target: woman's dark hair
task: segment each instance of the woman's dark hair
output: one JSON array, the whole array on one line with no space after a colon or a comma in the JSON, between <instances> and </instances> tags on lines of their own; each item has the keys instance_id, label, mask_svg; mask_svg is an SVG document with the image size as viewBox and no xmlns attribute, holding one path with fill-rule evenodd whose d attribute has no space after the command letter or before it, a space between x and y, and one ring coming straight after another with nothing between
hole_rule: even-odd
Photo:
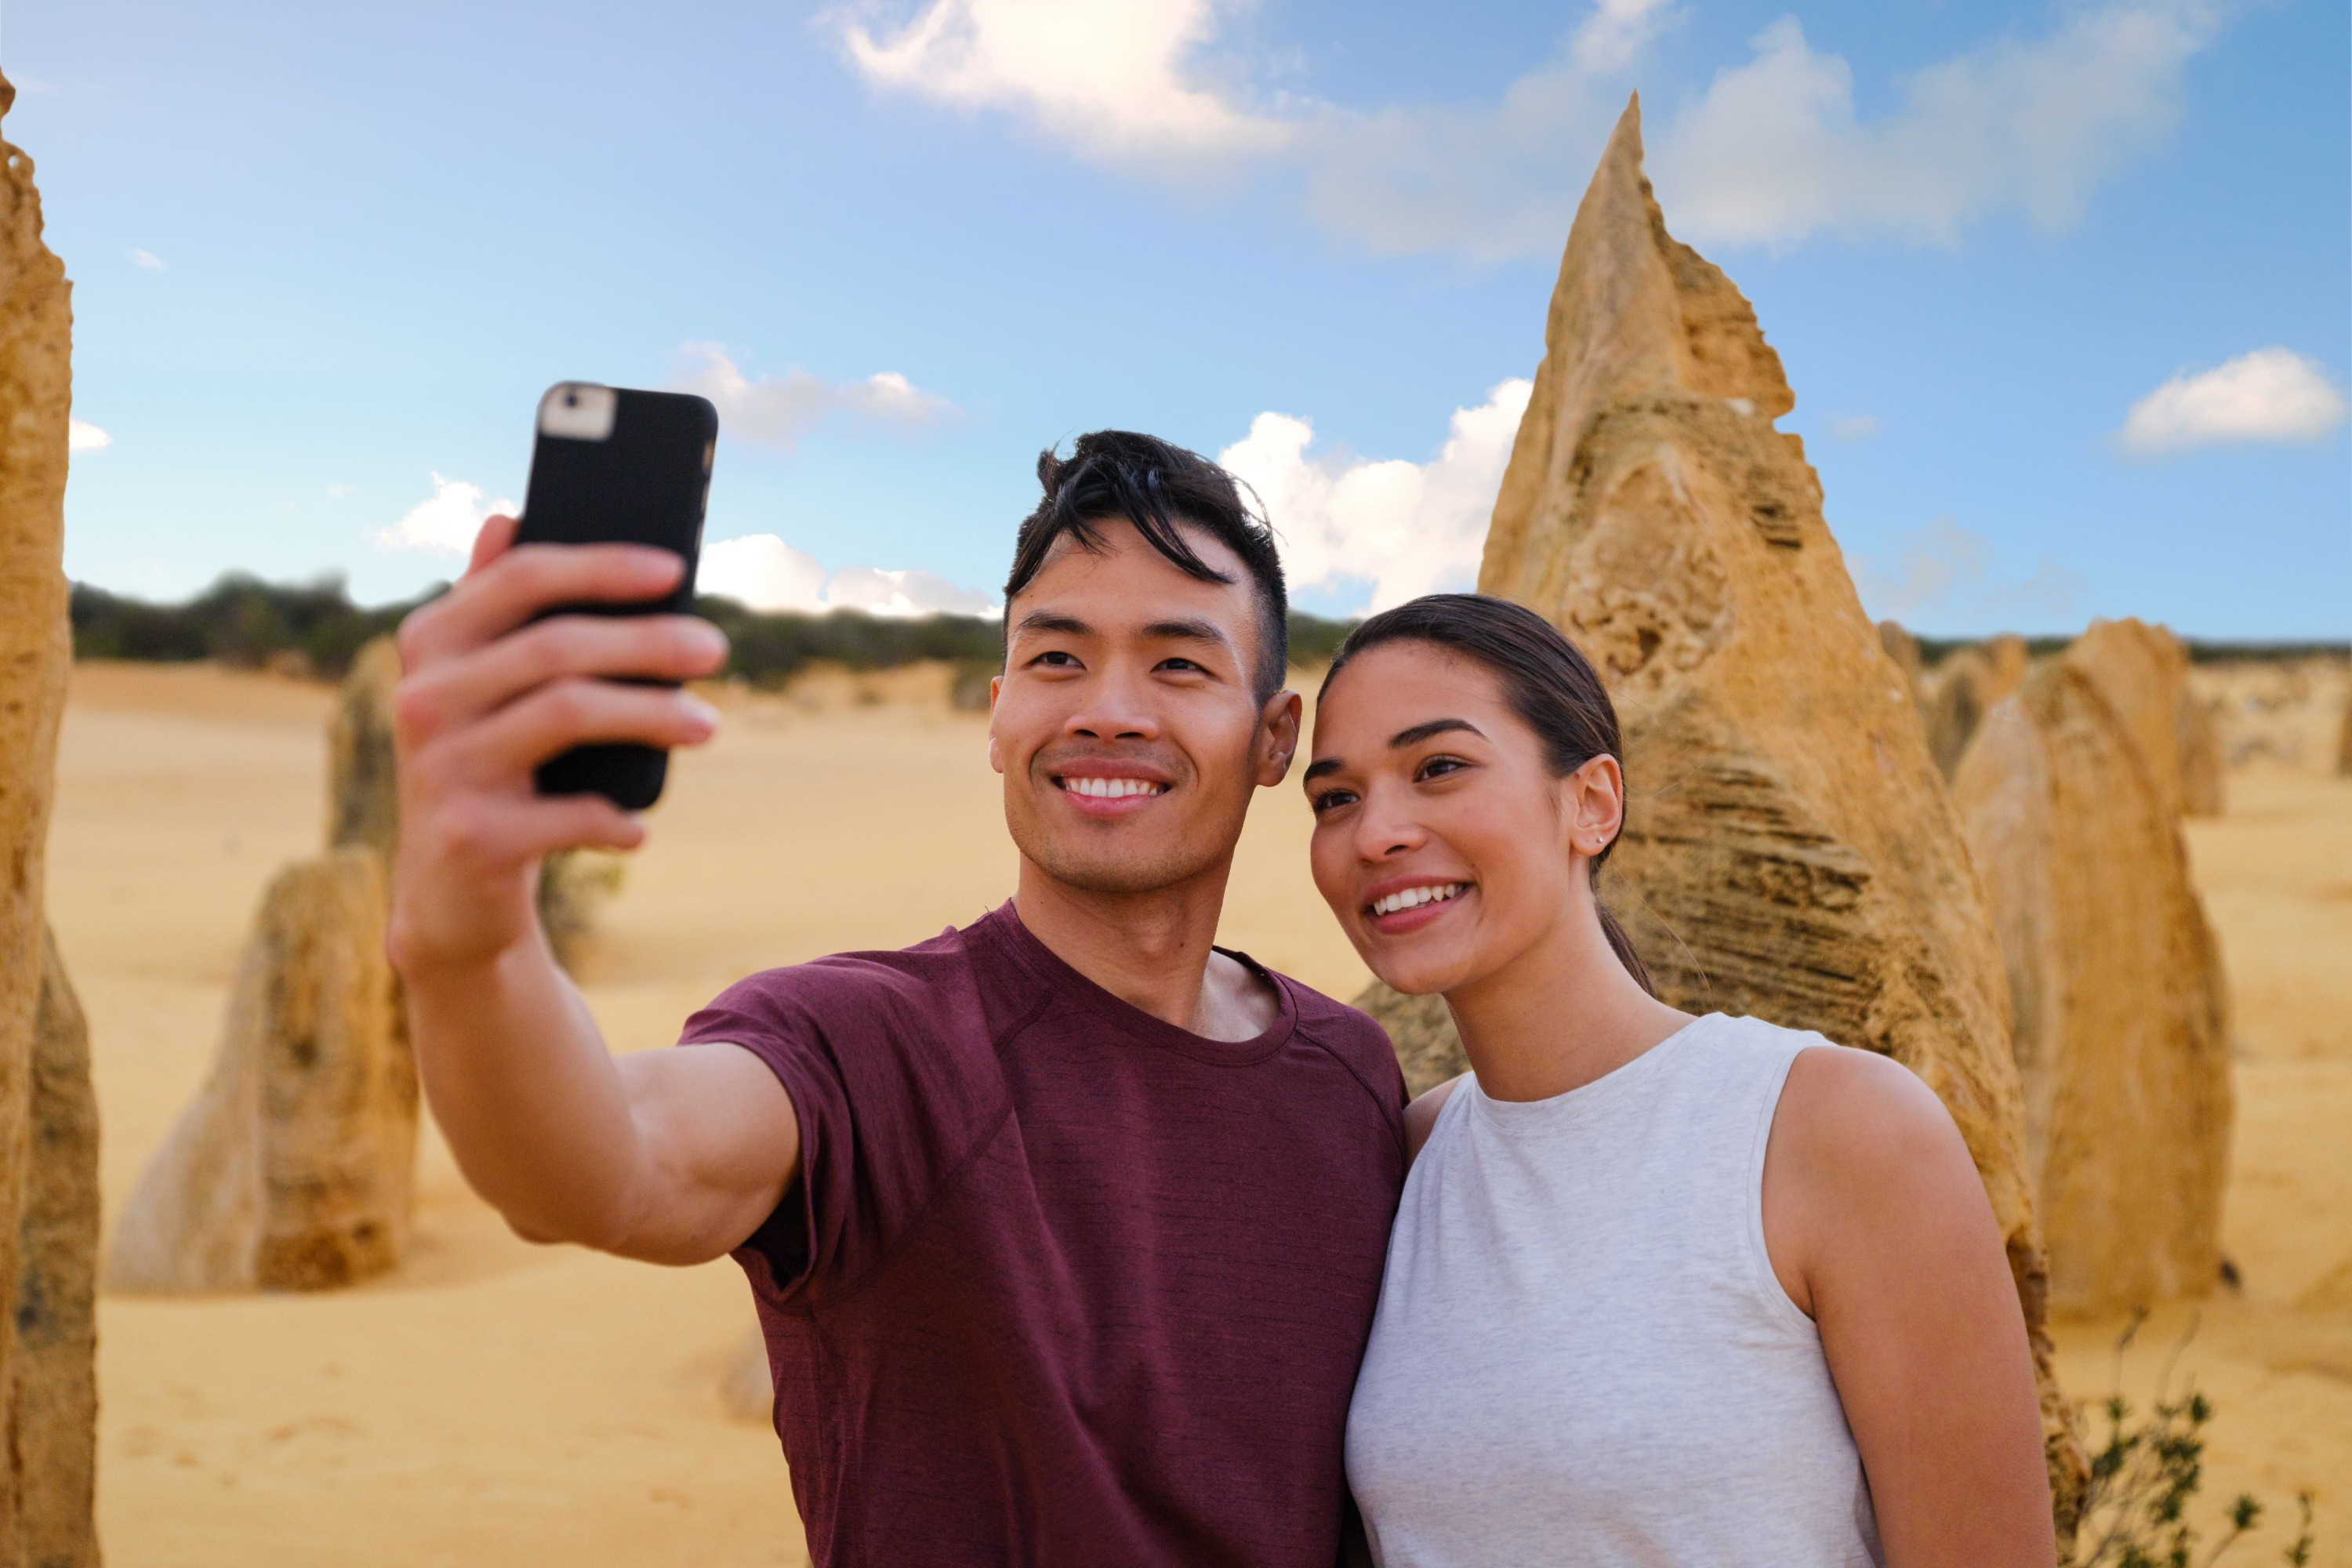
<instances>
[{"instance_id":1,"label":"woman's dark hair","mask_svg":"<svg viewBox=\"0 0 2352 1568\"><path fill-rule=\"evenodd\" d=\"M1370 617L1353 629L1341 647L1321 685L1324 691L1353 658L1372 647L1402 641L1420 641L1466 658L1489 670L1498 681L1513 712L1542 742L1547 768L1554 777L1566 777L1595 756L1606 754L1623 760L1622 735L1613 706L1596 671L1576 647L1544 617L1514 602L1477 594L1428 595ZM1654 997L1656 987L1624 930L1597 895L1594 903L1610 945L1631 975ZM1595 879L1614 846L1614 840L1591 861Z\"/></svg>"},{"instance_id":2,"label":"woman's dark hair","mask_svg":"<svg viewBox=\"0 0 2352 1568\"><path fill-rule=\"evenodd\" d=\"M1149 435L1108 429L1080 436L1067 459L1051 448L1041 453L1036 466L1044 498L1018 529L1014 559L1003 591L1007 606L1043 568L1054 542L1066 534L1088 551L1102 552L1101 523L1124 518L1168 561L1196 579L1228 584L1234 579L1203 562L1181 530L1184 524L1198 529L1235 552L1253 581L1258 613L1258 645L1254 680L1261 705L1281 689L1287 660L1287 605L1283 574L1272 531L1226 469L1202 456Z\"/></svg>"}]
</instances>

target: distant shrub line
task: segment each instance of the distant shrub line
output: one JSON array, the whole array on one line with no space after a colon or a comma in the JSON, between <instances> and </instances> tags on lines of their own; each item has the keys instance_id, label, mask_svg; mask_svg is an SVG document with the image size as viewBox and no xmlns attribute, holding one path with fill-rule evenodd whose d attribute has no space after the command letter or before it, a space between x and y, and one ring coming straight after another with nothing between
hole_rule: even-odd
<instances>
[{"instance_id":1,"label":"distant shrub line","mask_svg":"<svg viewBox=\"0 0 2352 1568\"><path fill-rule=\"evenodd\" d=\"M2340 641L2246 641L2183 639L2190 661L2197 664L2249 661L2292 661L2313 658L2352 658L2352 645ZM1946 638L1917 637L1923 667L1933 668L1954 651L1978 646L1986 639L1972 637ZM2074 643L2073 637L2028 637L2024 643L2030 657L2040 658L2062 653Z\"/></svg>"},{"instance_id":2,"label":"distant shrub line","mask_svg":"<svg viewBox=\"0 0 2352 1568\"><path fill-rule=\"evenodd\" d=\"M442 584L406 603L368 607L352 605L340 578L306 584L277 584L233 573L183 604L152 604L83 584L72 585L70 609L76 658L169 662L206 660L340 679L362 645L395 627L406 613L446 590ZM727 632L732 647L726 674L760 687L778 687L814 663L835 663L860 672L890 668L922 660L946 660L968 675L996 669L1002 655L1002 620L945 615L919 618L878 617L857 611L761 613L722 597L702 596L696 609ZM1328 661L1353 623L1294 613L1289 625L1293 660L1306 665Z\"/></svg>"}]
</instances>

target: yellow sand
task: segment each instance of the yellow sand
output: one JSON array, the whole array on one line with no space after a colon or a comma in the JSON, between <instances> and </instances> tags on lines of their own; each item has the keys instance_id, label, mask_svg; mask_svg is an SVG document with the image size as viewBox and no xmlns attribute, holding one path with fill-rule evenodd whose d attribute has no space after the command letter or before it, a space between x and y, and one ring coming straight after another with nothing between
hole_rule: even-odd
<instances>
[{"instance_id":1,"label":"yellow sand","mask_svg":"<svg viewBox=\"0 0 2352 1568\"><path fill-rule=\"evenodd\" d=\"M677 1272L520 1243L470 1194L428 1131L413 1258L391 1279L334 1296L163 1301L108 1298L100 1309L100 1522L115 1564L794 1563L804 1560L785 1472L772 1434L723 1415L718 1381L751 1316L745 1285L730 1262ZM688 1011L743 973L840 948L902 945L977 915L1008 891L1013 864L977 716L948 712L939 672L824 679L785 698L730 697L720 741L683 757L589 966L588 997L619 1050L665 1046ZM2324 1563L2352 1564L2352 784L2276 772L2233 776L2231 817L2193 828L2199 871L2224 939L2239 995L2241 1125L2226 1244L2247 1282L2242 1299L2216 1298L2182 1363L2219 1401L2208 1491L2321 1492ZM214 668L87 665L79 669L62 744L49 907L91 1021L110 1205L124 1193L209 1064L234 960L267 876L320 843L327 690ZM1263 797L1244 840L1223 938L1325 990L1349 996L1366 977L1305 878L1306 810L1291 787ZM2063 1370L2077 1394L2105 1391L2116 1324L2063 1327ZM2189 1316L2175 1308L2145 1329L2124 1381L2138 1394Z\"/></svg>"}]
</instances>

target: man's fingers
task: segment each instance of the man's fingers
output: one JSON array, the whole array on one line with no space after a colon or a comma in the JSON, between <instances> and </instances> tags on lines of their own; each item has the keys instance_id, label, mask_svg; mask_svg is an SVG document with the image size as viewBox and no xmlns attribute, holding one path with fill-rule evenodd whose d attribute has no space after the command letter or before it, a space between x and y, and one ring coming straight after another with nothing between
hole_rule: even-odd
<instances>
[{"instance_id":1,"label":"man's fingers","mask_svg":"<svg viewBox=\"0 0 2352 1568\"><path fill-rule=\"evenodd\" d=\"M429 817L424 837L429 853L477 874L499 871L559 850L578 847L631 850L642 843L646 831L640 819L600 795L582 795L545 797L529 795L502 796L481 792Z\"/></svg>"},{"instance_id":2,"label":"man's fingers","mask_svg":"<svg viewBox=\"0 0 2352 1568\"><path fill-rule=\"evenodd\" d=\"M717 627L691 616L664 616L614 617L565 616L543 620L464 656L443 659L404 679L394 700L394 721L412 745L490 712L541 684L571 677L642 678L685 681L714 673L724 662L728 640Z\"/></svg>"},{"instance_id":3,"label":"man's fingers","mask_svg":"<svg viewBox=\"0 0 2352 1568\"><path fill-rule=\"evenodd\" d=\"M592 679L566 678L539 687L443 744L446 761L427 761L426 766L453 768L458 785L495 790L555 755L581 744L634 742L664 748L698 744L710 738L718 725L717 710L690 693L669 689L628 685Z\"/></svg>"},{"instance_id":4,"label":"man's fingers","mask_svg":"<svg viewBox=\"0 0 2352 1568\"><path fill-rule=\"evenodd\" d=\"M519 523L517 519L502 514L493 514L487 519L476 536L467 570L468 574L480 571L511 546Z\"/></svg>"},{"instance_id":5,"label":"man's fingers","mask_svg":"<svg viewBox=\"0 0 2352 1568\"><path fill-rule=\"evenodd\" d=\"M564 545L526 544L509 548L459 581L447 594L408 616L398 634L404 668L414 673L435 660L469 651L562 605L583 603L641 603L661 597L676 587L686 565L681 556L656 547L630 544Z\"/></svg>"}]
</instances>

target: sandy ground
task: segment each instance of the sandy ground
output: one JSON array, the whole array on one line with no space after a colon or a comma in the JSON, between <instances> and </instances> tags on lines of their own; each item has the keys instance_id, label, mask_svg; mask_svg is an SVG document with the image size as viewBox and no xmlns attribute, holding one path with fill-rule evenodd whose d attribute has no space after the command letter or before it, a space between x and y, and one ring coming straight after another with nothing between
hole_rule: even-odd
<instances>
[{"instance_id":1,"label":"sandy ground","mask_svg":"<svg viewBox=\"0 0 2352 1568\"><path fill-rule=\"evenodd\" d=\"M105 1549L115 1564L797 1563L804 1559L783 1467L770 1432L724 1415L719 1373L751 1319L746 1289L732 1263L671 1271L520 1243L467 1192L428 1131L414 1255L393 1278L336 1296L101 1302L100 1513ZM2241 1111L2227 1240L2243 1293L2159 1313L2121 1367L2126 1392L2142 1395L2194 1316L2201 1325L2179 1364L2217 1399L2208 1491L2320 1494L2323 1563L2352 1565L2352 784L2277 768L2233 776L2231 816L2191 829L2199 871L2230 956L2239 1000ZM743 973L842 948L901 945L981 913L1007 892L1013 866L977 717L947 711L934 673L820 682L791 698L731 698L723 735L708 752L684 756L587 966L587 995L617 1050L665 1046L686 1014ZM320 839L326 689L215 668L96 666L78 670L62 745L48 903L92 1026L110 1215L208 1066L234 962L267 877ZM1343 997L1365 976L1304 878L1305 809L1288 787L1263 797L1244 843L1222 940ZM2068 1387L2081 1396L2107 1390L2119 1323L2062 1330Z\"/></svg>"}]
</instances>

